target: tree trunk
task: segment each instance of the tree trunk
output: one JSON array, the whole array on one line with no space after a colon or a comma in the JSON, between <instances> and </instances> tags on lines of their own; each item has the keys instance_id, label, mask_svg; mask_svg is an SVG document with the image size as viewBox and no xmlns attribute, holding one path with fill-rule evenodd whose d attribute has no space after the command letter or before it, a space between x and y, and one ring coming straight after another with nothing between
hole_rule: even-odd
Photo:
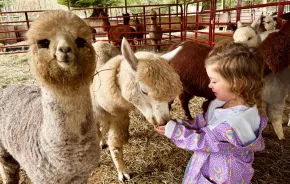
<instances>
[{"instance_id":1,"label":"tree trunk","mask_svg":"<svg viewBox=\"0 0 290 184\"><path fill-rule=\"evenodd\" d=\"M66 0L68 9L70 12L70 0Z\"/></svg>"}]
</instances>

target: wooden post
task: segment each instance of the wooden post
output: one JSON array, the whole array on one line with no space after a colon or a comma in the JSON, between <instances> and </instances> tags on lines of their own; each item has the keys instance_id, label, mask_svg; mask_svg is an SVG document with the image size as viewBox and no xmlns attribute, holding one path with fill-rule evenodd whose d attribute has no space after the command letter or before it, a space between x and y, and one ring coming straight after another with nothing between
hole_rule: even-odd
<instances>
[{"instance_id":1,"label":"wooden post","mask_svg":"<svg viewBox=\"0 0 290 184\"><path fill-rule=\"evenodd\" d=\"M125 0L125 12L127 15L127 0Z\"/></svg>"}]
</instances>

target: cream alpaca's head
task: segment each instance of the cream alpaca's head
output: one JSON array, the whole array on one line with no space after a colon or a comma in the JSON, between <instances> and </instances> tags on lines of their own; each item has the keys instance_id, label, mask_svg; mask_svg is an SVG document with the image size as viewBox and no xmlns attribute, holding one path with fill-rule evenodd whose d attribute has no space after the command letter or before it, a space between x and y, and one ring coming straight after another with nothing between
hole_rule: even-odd
<instances>
[{"instance_id":1,"label":"cream alpaca's head","mask_svg":"<svg viewBox=\"0 0 290 184\"><path fill-rule=\"evenodd\" d=\"M92 35L91 28L80 18L71 12L59 10L49 11L40 14L40 15L33 23L26 35L28 44L30 45L30 52L31 56L30 61L30 66L37 79L45 86L53 90L65 92L71 92L83 85L88 85L91 81L94 74L96 64L95 59L95 52L91 44L91 39Z\"/></svg>"},{"instance_id":2,"label":"cream alpaca's head","mask_svg":"<svg viewBox=\"0 0 290 184\"><path fill-rule=\"evenodd\" d=\"M267 16L263 17L263 21L262 23L264 26L266 30L267 31L274 30L276 28L276 24L277 24L273 17L274 16L266 15Z\"/></svg>"},{"instance_id":3,"label":"cream alpaca's head","mask_svg":"<svg viewBox=\"0 0 290 184\"><path fill-rule=\"evenodd\" d=\"M125 63L127 67L126 73L130 72L133 77L129 77L135 81L125 81L121 82L122 88L127 90L122 90L122 96L140 110L141 112L151 124L156 125L163 125L170 120L170 115L168 103L174 100L181 92L182 88L182 84L178 75L174 70L168 63L169 58L163 57L153 53L149 52L137 52L136 54L132 51L128 42L123 38L121 49L124 57Z\"/></svg>"},{"instance_id":4,"label":"cream alpaca's head","mask_svg":"<svg viewBox=\"0 0 290 184\"><path fill-rule=\"evenodd\" d=\"M239 20L238 23L238 29L234 32L233 37L235 43L240 43L248 45L248 47L256 47L261 43L261 39L257 31L258 28L260 24L260 19L254 22L249 26L247 26L243 25Z\"/></svg>"}]
</instances>

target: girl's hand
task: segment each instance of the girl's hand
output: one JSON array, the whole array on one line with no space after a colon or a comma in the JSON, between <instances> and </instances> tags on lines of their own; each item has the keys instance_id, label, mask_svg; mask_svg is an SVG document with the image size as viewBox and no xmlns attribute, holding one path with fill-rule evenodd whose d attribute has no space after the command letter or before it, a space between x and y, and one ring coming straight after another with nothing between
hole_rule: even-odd
<instances>
[{"instance_id":1,"label":"girl's hand","mask_svg":"<svg viewBox=\"0 0 290 184\"><path fill-rule=\"evenodd\" d=\"M166 134L165 133L165 126L155 126L154 129L156 132L162 135Z\"/></svg>"}]
</instances>

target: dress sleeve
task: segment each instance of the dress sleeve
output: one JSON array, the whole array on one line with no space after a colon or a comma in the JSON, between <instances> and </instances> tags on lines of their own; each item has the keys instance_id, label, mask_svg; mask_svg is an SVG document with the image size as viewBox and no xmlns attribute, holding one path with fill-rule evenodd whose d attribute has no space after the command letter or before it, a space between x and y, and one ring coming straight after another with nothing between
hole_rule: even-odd
<instances>
[{"instance_id":1,"label":"dress sleeve","mask_svg":"<svg viewBox=\"0 0 290 184\"><path fill-rule=\"evenodd\" d=\"M207 123L203 115L204 114L198 114L195 118L194 120L188 120L176 119L177 123L183 125L188 129L195 129L197 130L206 126L207 124Z\"/></svg>"},{"instance_id":2,"label":"dress sleeve","mask_svg":"<svg viewBox=\"0 0 290 184\"><path fill-rule=\"evenodd\" d=\"M172 140L175 145L183 149L191 151L197 151L214 152L218 152L229 148L231 142L239 140L234 131L227 123L223 123L218 126L216 130L213 131L206 127L201 128L199 132L195 130L188 129L184 126L179 124L175 124L174 128L172 129L173 125L173 123L172 122L170 126L172 130L173 130L171 134L170 135L167 131L166 136L168 137ZM219 132L221 130L224 132Z\"/></svg>"}]
</instances>

